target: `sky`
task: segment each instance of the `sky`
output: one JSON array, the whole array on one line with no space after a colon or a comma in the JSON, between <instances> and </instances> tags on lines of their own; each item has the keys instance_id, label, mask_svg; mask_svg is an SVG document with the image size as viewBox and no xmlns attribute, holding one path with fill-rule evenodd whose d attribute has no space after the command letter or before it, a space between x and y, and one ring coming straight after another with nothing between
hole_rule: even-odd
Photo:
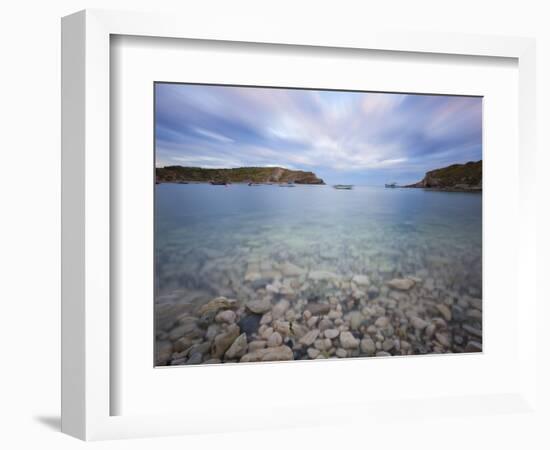
<instances>
[{"instance_id":1,"label":"sky","mask_svg":"<svg viewBox=\"0 0 550 450\"><path fill-rule=\"evenodd\" d=\"M276 166L313 172L328 184L341 183L364 185L379 185L387 182L410 183L421 180L427 171L453 164L482 160L482 98L470 97L266 88L156 83L155 90L156 167L175 165L209 168L229 168L251 166Z\"/></svg>"}]
</instances>

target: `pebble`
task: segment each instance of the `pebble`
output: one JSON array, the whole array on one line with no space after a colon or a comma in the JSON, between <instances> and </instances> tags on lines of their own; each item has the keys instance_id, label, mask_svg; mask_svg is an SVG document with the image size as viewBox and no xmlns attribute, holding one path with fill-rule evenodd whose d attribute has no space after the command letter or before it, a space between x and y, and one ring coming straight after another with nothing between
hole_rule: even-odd
<instances>
[{"instance_id":1,"label":"pebble","mask_svg":"<svg viewBox=\"0 0 550 450\"><path fill-rule=\"evenodd\" d=\"M436 338L439 343L445 347L449 347L450 345L450 343L448 335L443 333L435 333Z\"/></svg>"},{"instance_id":2,"label":"pebble","mask_svg":"<svg viewBox=\"0 0 550 450\"><path fill-rule=\"evenodd\" d=\"M238 325L241 331L246 333L249 337L258 332L260 325L261 316L257 314L249 314L239 319Z\"/></svg>"},{"instance_id":3,"label":"pebble","mask_svg":"<svg viewBox=\"0 0 550 450\"><path fill-rule=\"evenodd\" d=\"M340 333L340 345L345 349L355 349L359 347L359 345L360 341L354 337L352 333L347 331L344 331Z\"/></svg>"},{"instance_id":4,"label":"pebble","mask_svg":"<svg viewBox=\"0 0 550 450\"><path fill-rule=\"evenodd\" d=\"M312 345L320 334L320 330L319 329L315 329L308 332L300 339L299 338L299 343L304 344L302 345L308 346Z\"/></svg>"},{"instance_id":5,"label":"pebble","mask_svg":"<svg viewBox=\"0 0 550 450\"><path fill-rule=\"evenodd\" d=\"M245 307L252 312L258 314L263 314L271 310L271 303L269 299L268 298L264 298L264 299L253 300L248 302Z\"/></svg>"},{"instance_id":6,"label":"pebble","mask_svg":"<svg viewBox=\"0 0 550 450\"><path fill-rule=\"evenodd\" d=\"M236 324L232 324L227 328L226 332L219 335L215 337L211 352L212 357L217 358L221 358L234 341L239 335L239 328Z\"/></svg>"},{"instance_id":7,"label":"pebble","mask_svg":"<svg viewBox=\"0 0 550 450\"><path fill-rule=\"evenodd\" d=\"M368 276L364 275L354 275L352 279L353 282L359 286L368 286L370 283Z\"/></svg>"},{"instance_id":8,"label":"pebble","mask_svg":"<svg viewBox=\"0 0 550 450\"><path fill-rule=\"evenodd\" d=\"M438 304L437 303L436 308L443 317L447 322L451 321L452 317L452 314L450 309L444 304Z\"/></svg>"},{"instance_id":9,"label":"pebble","mask_svg":"<svg viewBox=\"0 0 550 450\"><path fill-rule=\"evenodd\" d=\"M237 337L226 352L224 358L227 359L234 359L242 357L246 353L247 349L247 337L246 333L243 333Z\"/></svg>"},{"instance_id":10,"label":"pebble","mask_svg":"<svg viewBox=\"0 0 550 450\"><path fill-rule=\"evenodd\" d=\"M310 311L310 312L313 316L324 315L330 312L330 306L329 304L321 303L307 303L304 309Z\"/></svg>"},{"instance_id":11,"label":"pebble","mask_svg":"<svg viewBox=\"0 0 550 450\"><path fill-rule=\"evenodd\" d=\"M347 351L342 348L338 348L335 353L337 357L342 358L348 357L347 356Z\"/></svg>"},{"instance_id":12,"label":"pebble","mask_svg":"<svg viewBox=\"0 0 550 450\"><path fill-rule=\"evenodd\" d=\"M307 349L307 353L310 358L312 359L316 359L317 357L321 353L318 349L310 347L310 348Z\"/></svg>"},{"instance_id":13,"label":"pebble","mask_svg":"<svg viewBox=\"0 0 550 450\"><path fill-rule=\"evenodd\" d=\"M328 329L324 331L324 335L326 338L333 339L337 337L339 335L340 331L337 329Z\"/></svg>"},{"instance_id":14,"label":"pebble","mask_svg":"<svg viewBox=\"0 0 550 450\"><path fill-rule=\"evenodd\" d=\"M360 343L360 347L361 351L370 355L374 354L376 351L376 346L373 340L372 339L367 337L368 338L363 338Z\"/></svg>"},{"instance_id":15,"label":"pebble","mask_svg":"<svg viewBox=\"0 0 550 450\"><path fill-rule=\"evenodd\" d=\"M393 340L394 339L385 339L382 344L382 349L387 352L394 348L395 344Z\"/></svg>"},{"instance_id":16,"label":"pebble","mask_svg":"<svg viewBox=\"0 0 550 450\"><path fill-rule=\"evenodd\" d=\"M200 364L202 361L203 356L202 353L198 352L195 352L186 362L186 364L191 365L196 364Z\"/></svg>"},{"instance_id":17,"label":"pebble","mask_svg":"<svg viewBox=\"0 0 550 450\"><path fill-rule=\"evenodd\" d=\"M377 318L374 324L376 327L380 328L384 328L388 326L390 322L389 318L385 316L380 316L382 317Z\"/></svg>"},{"instance_id":18,"label":"pebble","mask_svg":"<svg viewBox=\"0 0 550 450\"><path fill-rule=\"evenodd\" d=\"M314 347L319 350L321 351L325 351L329 350L332 346L332 342L330 339L324 338L326 339L317 339L314 343Z\"/></svg>"},{"instance_id":19,"label":"pebble","mask_svg":"<svg viewBox=\"0 0 550 450\"><path fill-rule=\"evenodd\" d=\"M399 290L406 291L410 290L415 284L415 281L409 278L403 278L399 279L395 278L387 282L387 284L390 288Z\"/></svg>"},{"instance_id":20,"label":"pebble","mask_svg":"<svg viewBox=\"0 0 550 450\"><path fill-rule=\"evenodd\" d=\"M280 318L283 317L286 312L289 308L290 304L287 300L283 299L282 299L274 306L273 307L271 311L272 317L275 320Z\"/></svg>"},{"instance_id":21,"label":"pebble","mask_svg":"<svg viewBox=\"0 0 550 450\"><path fill-rule=\"evenodd\" d=\"M253 352L245 354L240 360L240 362L247 362L270 361L276 361L293 360L294 356L292 350L287 346L283 345L278 347L271 347L257 350Z\"/></svg>"},{"instance_id":22,"label":"pebble","mask_svg":"<svg viewBox=\"0 0 550 450\"><path fill-rule=\"evenodd\" d=\"M221 323L227 323L229 324L235 322L236 317L236 313L232 310L223 310L225 311L221 311L215 316L215 321Z\"/></svg>"},{"instance_id":23,"label":"pebble","mask_svg":"<svg viewBox=\"0 0 550 450\"><path fill-rule=\"evenodd\" d=\"M414 328L418 330L422 330L426 328L428 326L428 322L418 317L414 317L411 319L411 323Z\"/></svg>"},{"instance_id":24,"label":"pebble","mask_svg":"<svg viewBox=\"0 0 550 450\"><path fill-rule=\"evenodd\" d=\"M275 332L271 334L267 340L267 346L270 347L277 347L281 345L283 340L281 335L279 332Z\"/></svg>"},{"instance_id":25,"label":"pebble","mask_svg":"<svg viewBox=\"0 0 550 450\"><path fill-rule=\"evenodd\" d=\"M349 313L348 317L350 322L350 326L352 330L358 330L360 326L364 319L363 315L358 311L353 311Z\"/></svg>"},{"instance_id":26,"label":"pebble","mask_svg":"<svg viewBox=\"0 0 550 450\"><path fill-rule=\"evenodd\" d=\"M252 352L256 350L261 349L266 347L267 343L265 340L257 340L250 342L248 345L248 349L251 353Z\"/></svg>"}]
</instances>

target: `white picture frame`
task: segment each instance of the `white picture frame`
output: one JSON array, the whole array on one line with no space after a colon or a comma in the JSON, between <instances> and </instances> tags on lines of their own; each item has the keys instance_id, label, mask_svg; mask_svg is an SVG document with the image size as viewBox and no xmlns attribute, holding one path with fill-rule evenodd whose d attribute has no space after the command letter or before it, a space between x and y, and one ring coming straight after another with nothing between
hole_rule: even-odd
<instances>
[{"instance_id":1,"label":"white picture frame","mask_svg":"<svg viewBox=\"0 0 550 450\"><path fill-rule=\"evenodd\" d=\"M533 184L529 175L535 167L535 43L533 39L428 33L424 34L339 29L337 33L313 33L291 28L284 30L261 23L249 23L234 27L229 23L204 24L194 22L192 17L176 17L169 15L87 10L63 18L62 25L62 177L62 430L66 433L87 440L154 436L263 427L261 420L249 422L242 428L231 419L224 424L218 416L169 414L112 415L112 395L115 388L111 375L112 356L111 337L115 332L110 301L112 289L111 270L111 188L113 176L110 158L111 135L110 124L111 95L110 90L110 40L112 35L153 37L264 44L296 45L303 48L360 49L428 55L437 54L508 58L517 60L519 84L518 92L519 182L513 188L519 201L518 212L521 216L514 241L517 258L517 282L524 294L518 306L517 328L519 341L536 341L536 295L532 281L536 247ZM519 412L534 409L536 394L536 346L521 346L519 376L512 387L499 394L435 398L442 412L453 410L453 414L472 414L471 404L479 405L475 412L495 413L504 407ZM306 404L301 408L281 415L269 426L304 425L333 420L335 415L317 413L320 405ZM359 415L373 415L390 407L382 402L367 404L360 402L337 414L341 421ZM423 401L409 399L406 408L414 415L423 409ZM309 366L308 370L315 371L318 364Z\"/></svg>"}]
</instances>

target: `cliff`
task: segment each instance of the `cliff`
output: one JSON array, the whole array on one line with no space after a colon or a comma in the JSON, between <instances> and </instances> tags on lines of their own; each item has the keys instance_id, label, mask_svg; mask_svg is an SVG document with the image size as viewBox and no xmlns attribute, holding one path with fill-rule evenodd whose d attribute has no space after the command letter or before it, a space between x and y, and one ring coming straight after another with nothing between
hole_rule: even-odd
<instances>
[{"instance_id":1,"label":"cliff","mask_svg":"<svg viewBox=\"0 0 550 450\"><path fill-rule=\"evenodd\" d=\"M226 169L208 169L197 167L167 166L162 168L156 168L156 179L158 183L167 182L199 182L222 181L234 183L242 183L246 182L261 183L283 183L292 182L298 184L324 184L323 180L319 178L312 172L298 170L294 170L278 167L245 167Z\"/></svg>"},{"instance_id":2,"label":"cliff","mask_svg":"<svg viewBox=\"0 0 550 450\"><path fill-rule=\"evenodd\" d=\"M425 188L437 190L460 191L482 191L482 160L475 162L469 162L465 164L454 164L450 166L434 170L427 172L424 178L418 182L404 187L417 188Z\"/></svg>"}]
</instances>

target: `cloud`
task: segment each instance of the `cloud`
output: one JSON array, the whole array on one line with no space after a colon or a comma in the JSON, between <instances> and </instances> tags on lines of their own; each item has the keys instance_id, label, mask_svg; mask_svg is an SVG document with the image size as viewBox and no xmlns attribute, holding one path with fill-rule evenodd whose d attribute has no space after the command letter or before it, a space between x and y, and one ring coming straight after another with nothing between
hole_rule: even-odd
<instances>
[{"instance_id":1,"label":"cloud","mask_svg":"<svg viewBox=\"0 0 550 450\"><path fill-rule=\"evenodd\" d=\"M403 176L421 178L426 171L449 164L481 158L482 129L481 131L482 98L445 96L237 87L178 84L156 84L156 137L157 165L179 164L207 167L266 166L281 166L312 170L329 180L359 174L367 181L378 176Z\"/></svg>"}]
</instances>

